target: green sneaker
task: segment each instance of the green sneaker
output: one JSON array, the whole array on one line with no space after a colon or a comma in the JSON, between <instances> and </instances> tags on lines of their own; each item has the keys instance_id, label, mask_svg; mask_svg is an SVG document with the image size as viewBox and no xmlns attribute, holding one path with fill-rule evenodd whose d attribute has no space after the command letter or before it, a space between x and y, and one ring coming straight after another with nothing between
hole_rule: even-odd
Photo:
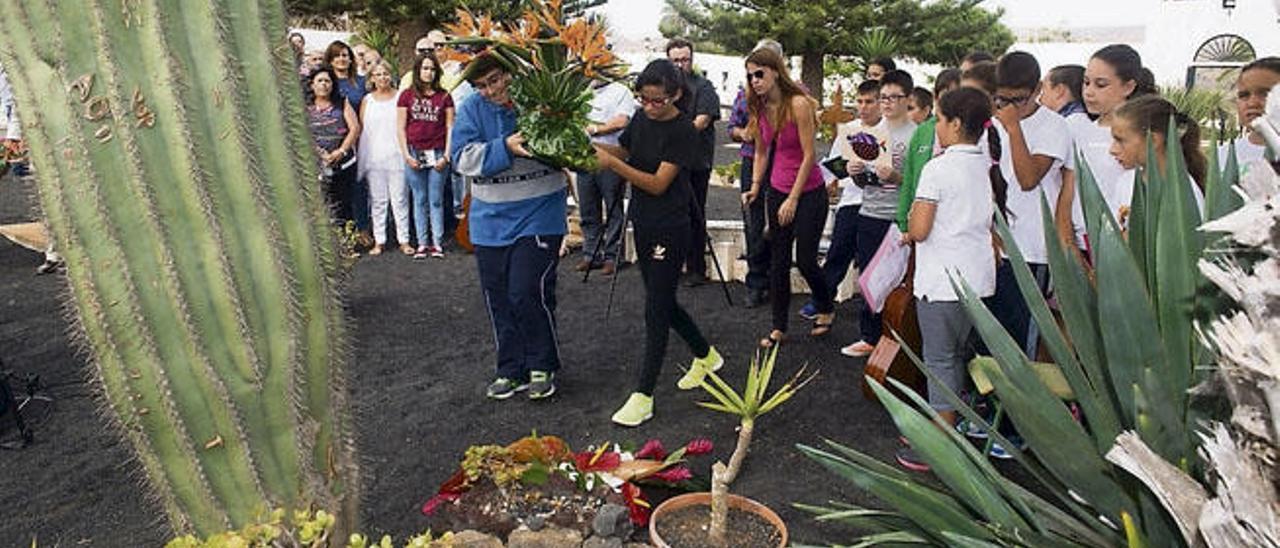
<instances>
[{"instance_id":1,"label":"green sneaker","mask_svg":"<svg viewBox=\"0 0 1280 548\"><path fill-rule=\"evenodd\" d=\"M543 399L552 396L556 390L556 386L554 382L554 373L550 372L536 371L530 372L530 382L528 386L529 392L528 397L532 400Z\"/></svg>"},{"instance_id":2,"label":"green sneaker","mask_svg":"<svg viewBox=\"0 0 1280 548\"><path fill-rule=\"evenodd\" d=\"M695 358L689 368L677 383L677 387L682 390L689 390L698 387L706 375L707 371L717 371L723 367L724 361L714 346L711 346L707 356L702 358Z\"/></svg>"},{"instance_id":3,"label":"green sneaker","mask_svg":"<svg viewBox=\"0 0 1280 548\"><path fill-rule=\"evenodd\" d=\"M486 389L486 396L491 399L502 400L509 398L518 392L525 390L529 388L529 384L512 379L503 377L499 377L492 382Z\"/></svg>"},{"instance_id":4,"label":"green sneaker","mask_svg":"<svg viewBox=\"0 0 1280 548\"><path fill-rule=\"evenodd\" d=\"M647 396L638 392L634 392L629 397L625 404L613 415L611 420L615 423L624 426L633 427L638 426L652 417L653 405L653 400L651 396Z\"/></svg>"}]
</instances>

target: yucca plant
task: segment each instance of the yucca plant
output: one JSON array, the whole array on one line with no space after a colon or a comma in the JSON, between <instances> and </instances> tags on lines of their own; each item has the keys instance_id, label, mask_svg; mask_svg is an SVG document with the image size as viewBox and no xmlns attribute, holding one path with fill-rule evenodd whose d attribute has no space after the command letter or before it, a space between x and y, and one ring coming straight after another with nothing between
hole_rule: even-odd
<instances>
[{"instance_id":1,"label":"yucca plant","mask_svg":"<svg viewBox=\"0 0 1280 548\"><path fill-rule=\"evenodd\" d=\"M317 182L317 164L285 34L284 14L278 1L230 0L223 2L120 2L4 0L0 2L0 57L15 89L35 167L39 200L65 262L76 338L94 367L109 414L132 446L151 492L176 532L209 534L246 525L269 508L325 510L337 516L338 531L346 531L358 517L358 478L343 372L347 328L337 296L335 238Z\"/></svg>"},{"instance_id":2,"label":"yucca plant","mask_svg":"<svg viewBox=\"0 0 1280 548\"><path fill-rule=\"evenodd\" d=\"M873 382L872 386L913 448L928 462L942 486L936 487L830 440L828 450L800 445L800 451L889 504L890 510L873 510L840 503L825 506L799 505L822 519L847 522L869 532L863 543L920 543L963 546L1144 546L1188 545L1185 526L1164 509L1157 494L1104 457L1123 432L1133 432L1165 460L1199 480L1193 432L1201 415L1193 411L1188 391L1205 376L1196 366L1210 363L1210 354L1193 329L1193 315L1205 308L1204 280L1195 267L1204 247L1190 182L1178 146L1169 146L1166 174L1147 169L1139 173L1126 235L1109 212L1088 168L1081 160L1080 186L1093 253L1094 273L1072 259L1054 233L1048 202L1041 200L1050 267L1065 330L1059 328L1001 216L996 225L1011 260L1022 296L1026 299L1049 350L1072 389L1085 419L1079 423L1032 369L1029 360L963 279L953 281L970 316L996 361L986 372L1010 418L1035 455L1020 451L954 394L945 394L963 416L984 428L1029 473L1034 489L1025 488L1001 476L978 451L934 414L923 399L906 389L907 402ZM1223 198L1234 181L1234 169L1219 174L1215 167L1208 183L1207 215L1216 217L1232 204ZM1148 166L1158 165L1150 148Z\"/></svg>"},{"instance_id":3,"label":"yucca plant","mask_svg":"<svg viewBox=\"0 0 1280 548\"><path fill-rule=\"evenodd\" d=\"M701 382L701 386L715 401L697 403L702 407L733 415L739 419L738 438L728 464L718 461L712 466L711 497L710 538L722 543L725 537L728 511L727 495L729 486L736 478L749 449L757 419L788 400L815 377L817 373L806 375L806 367L802 367L793 377L782 385L771 395L767 393L774 370L779 344L766 351L762 361L759 352L753 359L748 371L743 391L739 393L714 372L708 372Z\"/></svg>"}]
</instances>

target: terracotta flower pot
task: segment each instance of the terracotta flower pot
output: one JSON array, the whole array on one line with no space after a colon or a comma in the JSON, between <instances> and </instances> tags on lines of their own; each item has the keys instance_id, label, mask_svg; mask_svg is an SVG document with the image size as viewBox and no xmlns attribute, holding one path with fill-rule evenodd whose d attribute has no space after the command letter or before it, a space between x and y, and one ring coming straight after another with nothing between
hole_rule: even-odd
<instances>
[{"instance_id":1,"label":"terracotta flower pot","mask_svg":"<svg viewBox=\"0 0 1280 548\"><path fill-rule=\"evenodd\" d=\"M661 548L670 548L669 544L662 539L658 532L658 522L671 512L691 506L704 506L709 516L712 495L708 492L698 492L679 495L666 500L655 509L651 517L649 525L650 540L652 544ZM788 533L786 525L776 513L766 506L754 500L734 494L727 494L727 501L730 508L752 513L768 521L780 534L779 547L786 547L788 543Z\"/></svg>"}]
</instances>

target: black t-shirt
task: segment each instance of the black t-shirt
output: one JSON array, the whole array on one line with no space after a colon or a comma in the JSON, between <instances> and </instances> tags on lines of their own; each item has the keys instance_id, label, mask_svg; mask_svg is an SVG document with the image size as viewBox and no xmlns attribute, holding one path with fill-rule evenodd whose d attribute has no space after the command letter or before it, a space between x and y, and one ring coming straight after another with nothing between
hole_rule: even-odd
<instances>
[{"instance_id":1,"label":"black t-shirt","mask_svg":"<svg viewBox=\"0 0 1280 548\"><path fill-rule=\"evenodd\" d=\"M688 79L689 87L693 90L692 105L693 115L708 115L711 121L706 128L698 132L698 150L699 154L691 168L706 170L712 168L714 157L716 136L715 131L715 122L721 118L719 98L714 86L710 80L695 73L690 75Z\"/></svg>"},{"instance_id":2,"label":"black t-shirt","mask_svg":"<svg viewBox=\"0 0 1280 548\"><path fill-rule=\"evenodd\" d=\"M630 218L637 227L656 227L689 224L689 205L692 198L689 169L697 162L698 135L692 124L692 117L684 113L668 121L653 121L642 112L637 112L620 136L620 144L630 152L627 164L639 170L651 174L656 172L663 161L677 165L681 168L664 193L655 195L637 187L633 190L630 208Z\"/></svg>"}]
</instances>

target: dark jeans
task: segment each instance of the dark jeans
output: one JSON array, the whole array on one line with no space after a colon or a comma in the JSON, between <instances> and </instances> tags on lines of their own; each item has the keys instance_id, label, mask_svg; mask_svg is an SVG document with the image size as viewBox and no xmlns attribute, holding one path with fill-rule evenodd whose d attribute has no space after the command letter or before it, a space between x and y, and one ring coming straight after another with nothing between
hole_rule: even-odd
<instances>
[{"instance_id":1,"label":"dark jeans","mask_svg":"<svg viewBox=\"0 0 1280 548\"><path fill-rule=\"evenodd\" d=\"M343 225L348 221L354 220L352 198L354 192L351 187L359 186L356 181L357 171L355 163L345 169L334 169L331 175L323 178L321 183L335 224Z\"/></svg>"},{"instance_id":2,"label":"dark jeans","mask_svg":"<svg viewBox=\"0 0 1280 548\"><path fill-rule=\"evenodd\" d=\"M577 195L579 201L580 224L583 236L583 258L596 264L607 261L616 262L619 255L624 214L624 208L620 198L625 189L619 176L612 171L604 170L595 173L577 172ZM601 224L604 224L604 238L600 239ZM601 244L597 252L597 243Z\"/></svg>"},{"instance_id":3,"label":"dark jeans","mask_svg":"<svg viewBox=\"0 0 1280 548\"><path fill-rule=\"evenodd\" d=\"M1039 330L1031 316L1029 308L1018 287L1011 262L1005 257L998 266L995 293L984 301L992 313L1024 352L1030 360L1035 360L1038 349ZM1041 294L1047 296L1049 281L1049 269L1047 264L1028 263L1034 279Z\"/></svg>"},{"instance_id":4,"label":"dark jeans","mask_svg":"<svg viewBox=\"0 0 1280 548\"><path fill-rule=\"evenodd\" d=\"M348 201L351 212L351 216L355 223L355 229L363 231L371 231L371 213L369 199L369 193L367 181L360 180L349 186L349 196ZM355 172L356 168L354 164L351 169Z\"/></svg>"},{"instance_id":5,"label":"dark jeans","mask_svg":"<svg viewBox=\"0 0 1280 548\"><path fill-rule=\"evenodd\" d=\"M555 288L559 249L563 235L521 237L511 245L499 247L474 246L481 285L493 328L497 350L497 376L523 381L528 379L530 371L556 372L560 365L555 315L556 305Z\"/></svg>"},{"instance_id":6,"label":"dark jeans","mask_svg":"<svg viewBox=\"0 0 1280 548\"><path fill-rule=\"evenodd\" d=\"M705 209L711 169L702 169L690 170L690 180L693 193L693 202L689 205L691 222L690 245L685 262L687 272L700 277L705 277L707 269L706 255L707 243L707 235Z\"/></svg>"},{"instance_id":7,"label":"dark jeans","mask_svg":"<svg viewBox=\"0 0 1280 548\"><path fill-rule=\"evenodd\" d=\"M824 279L829 290L833 296L837 293L837 288L843 280L855 258L856 252L859 204L837 208L829 247L822 267Z\"/></svg>"},{"instance_id":8,"label":"dark jeans","mask_svg":"<svg viewBox=\"0 0 1280 548\"><path fill-rule=\"evenodd\" d=\"M821 187L804 193L800 196L792 222L785 226L780 226L777 213L787 195L770 187L768 191L766 205L768 214L771 261L770 270L770 286L772 309L772 328L783 332L787 331L790 301L792 250L794 244L795 263L812 291L813 301L818 312L824 314L832 312L834 308L832 295L825 282L817 260L818 248L829 209L826 189Z\"/></svg>"},{"instance_id":9,"label":"dark jeans","mask_svg":"<svg viewBox=\"0 0 1280 548\"><path fill-rule=\"evenodd\" d=\"M748 271L745 278L745 285L751 290L766 290L769 285L770 248L764 237L766 224L764 196L761 196L743 209L743 215ZM744 193L750 190L753 173L753 158L744 156L741 160L740 183L740 190ZM767 189L768 182L763 183Z\"/></svg>"},{"instance_id":10,"label":"dark jeans","mask_svg":"<svg viewBox=\"0 0 1280 548\"><path fill-rule=\"evenodd\" d=\"M856 264L860 270L865 269L881 244L893 221L868 217L859 213L857 217L856 236ZM862 340L875 346L881 335L881 318L880 314L873 313L867 305L865 299L860 299L859 309L859 326Z\"/></svg>"},{"instance_id":11,"label":"dark jeans","mask_svg":"<svg viewBox=\"0 0 1280 548\"><path fill-rule=\"evenodd\" d=\"M636 391L651 396L662 368L670 330L674 329L696 357L705 357L709 351L709 344L694 321L676 300L681 265L684 260L690 238L688 225L652 228L637 227L634 234L638 263L645 289L645 348Z\"/></svg>"}]
</instances>

